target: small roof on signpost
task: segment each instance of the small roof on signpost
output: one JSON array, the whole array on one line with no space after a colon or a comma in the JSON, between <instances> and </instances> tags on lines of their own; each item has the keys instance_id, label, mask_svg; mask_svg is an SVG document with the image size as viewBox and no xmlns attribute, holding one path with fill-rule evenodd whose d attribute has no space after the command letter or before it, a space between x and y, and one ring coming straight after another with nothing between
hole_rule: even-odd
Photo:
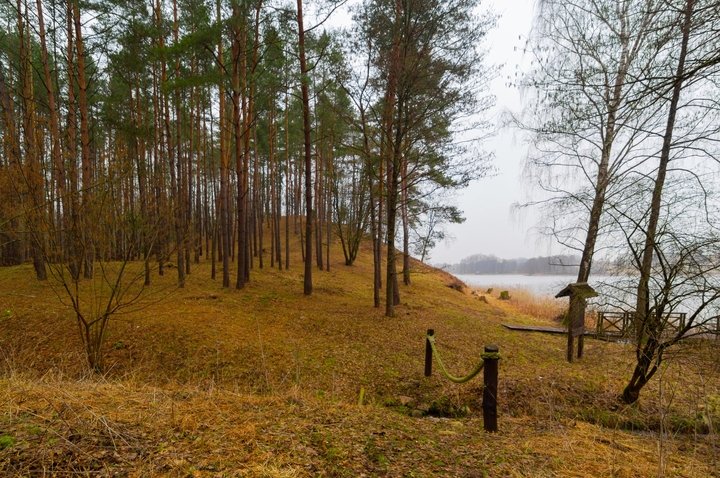
<instances>
[{"instance_id":1,"label":"small roof on signpost","mask_svg":"<svg viewBox=\"0 0 720 478\"><path fill-rule=\"evenodd\" d=\"M590 286L585 282L578 283L571 283L569 284L559 292L556 294L555 298L566 297L576 295L584 299L586 299L598 296L598 293Z\"/></svg>"}]
</instances>

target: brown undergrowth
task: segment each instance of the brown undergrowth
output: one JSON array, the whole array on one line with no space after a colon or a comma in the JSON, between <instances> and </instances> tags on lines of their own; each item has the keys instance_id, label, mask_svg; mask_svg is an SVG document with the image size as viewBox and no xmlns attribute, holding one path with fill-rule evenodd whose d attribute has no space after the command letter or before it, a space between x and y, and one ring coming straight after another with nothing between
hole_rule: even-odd
<instances>
[{"instance_id":1,"label":"brown undergrowth","mask_svg":"<svg viewBox=\"0 0 720 478\"><path fill-rule=\"evenodd\" d=\"M315 294L303 297L299 257L292 257L291 270L255 269L244 291L224 290L209 278L209 264L194 265L185 290L174 289L174 270L156 278L139 307L113 320L106 348L106 373L101 377L87 372L72 315L47 285L33 281L30 267L0 269L0 475L207 476L659 476L718 477L720 370L717 345L697 342L680 349L634 407L619 407L616 397L631 370L632 350L621 344L587 341L584 361L570 365L563 361L563 337L512 332L500 326L507 321L546 322L513 305L491 299L485 304L451 276L417 264L411 286L402 286L402 303L393 319L372 308L370 252L363 251L357 264L346 268L337 249L330 271L315 271ZM427 380L422 376L424 336L428 328L435 328L438 347L452 371L462 374L474 365L487 342L500 345L500 433L490 435L482 432L481 379L455 386L436 374Z\"/></svg>"}]
</instances>

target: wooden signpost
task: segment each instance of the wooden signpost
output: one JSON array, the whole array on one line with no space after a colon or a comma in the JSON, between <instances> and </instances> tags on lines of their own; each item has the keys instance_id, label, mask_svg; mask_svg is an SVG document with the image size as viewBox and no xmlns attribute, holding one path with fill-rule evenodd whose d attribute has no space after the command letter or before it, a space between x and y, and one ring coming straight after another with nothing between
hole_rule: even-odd
<instances>
[{"instance_id":1,"label":"wooden signpost","mask_svg":"<svg viewBox=\"0 0 720 478\"><path fill-rule=\"evenodd\" d=\"M582 358L583 353L585 326L585 312L587 299L598 296L597 292L586 283L571 283L555 295L556 298L569 297L570 305L568 311L568 327L567 358L568 362L572 362L574 357L574 340L576 336L578 343L577 355L578 359Z\"/></svg>"}]
</instances>

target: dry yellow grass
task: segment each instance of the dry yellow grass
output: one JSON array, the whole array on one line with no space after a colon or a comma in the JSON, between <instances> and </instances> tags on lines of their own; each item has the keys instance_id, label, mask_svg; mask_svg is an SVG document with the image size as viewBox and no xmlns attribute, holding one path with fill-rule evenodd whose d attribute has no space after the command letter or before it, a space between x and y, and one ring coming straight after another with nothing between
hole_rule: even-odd
<instances>
[{"instance_id":1,"label":"dry yellow grass","mask_svg":"<svg viewBox=\"0 0 720 478\"><path fill-rule=\"evenodd\" d=\"M502 287L504 288L492 287L493 291L490 295L485 291L477 290L478 295L485 295L487 300L491 302L497 307L515 314L522 314L530 317L535 321L543 321L556 324L560 321L561 317L567 306L567 300L556 299L549 297L542 297L530 291L523 289ZM510 300L499 300L498 297L501 289L509 292Z\"/></svg>"},{"instance_id":2,"label":"dry yellow grass","mask_svg":"<svg viewBox=\"0 0 720 478\"><path fill-rule=\"evenodd\" d=\"M370 254L364 250L356 266L345 267L336 248L330 271L315 271L315 294L303 297L299 257L293 257L290 271L254 270L246 290L222 290L219 283L209 280L209 264L194 265L185 290L174 289L175 270L155 280L139 307L113 320L107 344L107 373L102 378L86 372L72 315L47 285L33 281L30 267L0 269L0 311L11 311L0 319L0 434L13 442L0 451L0 475L87 473L136 476L660 476L708 477L720 474L718 434L701 434L703 420L719 420L714 404L720 394L720 362L717 345L693 344L669 363L661 381L653 381L635 407L619 407L615 398L631 370L632 350L620 344L587 341L585 360L571 365L563 362L564 338L511 332L500 326L507 321L534 321L531 310L492 300L486 305L468 291L457 291L452 276L418 265L410 287L401 286L402 302L396 318L388 319L372 306ZM486 342L500 345L500 433L484 434L480 410L481 380L457 386L437 376L422 378L424 333L434 327L438 345L451 369L461 374L474 365ZM470 408L470 415L460 418L410 417L399 399L409 398L420 408L434 401ZM660 440L660 422L672 431ZM360 388L365 390L364 406L357 405Z\"/></svg>"}]
</instances>

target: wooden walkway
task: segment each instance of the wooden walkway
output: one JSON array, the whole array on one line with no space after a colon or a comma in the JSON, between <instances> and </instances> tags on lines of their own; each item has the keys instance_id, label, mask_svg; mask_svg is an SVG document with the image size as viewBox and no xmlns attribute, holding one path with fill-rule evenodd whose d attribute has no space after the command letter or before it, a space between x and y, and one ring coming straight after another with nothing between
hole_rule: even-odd
<instances>
[{"instance_id":1,"label":"wooden walkway","mask_svg":"<svg viewBox=\"0 0 720 478\"><path fill-rule=\"evenodd\" d=\"M501 324L506 328L512 330L526 332L536 332L553 334L560 335L567 335L567 328L563 327L543 326L531 326L525 325L505 324ZM584 334L586 336L592 337L596 337L597 333L593 331L586 330Z\"/></svg>"},{"instance_id":2,"label":"wooden walkway","mask_svg":"<svg viewBox=\"0 0 720 478\"><path fill-rule=\"evenodd\" d=\"M597 326L593 330L585 329L584 336L602 340L615 341L628 340L631 330L632 319L635 312L619 311L598 311ZM708 319L691 329L697 338L715 338L720 340L720 315ZM506 329L523 332L535 332L559 335L567 335L567 327L502 324ZM665 318L667 322L665 332L672 335L684 327L687 319L686 313L668 313ZM705 333L701 335L696 335L699 332Z\"/></svg>"}]
</instances>

